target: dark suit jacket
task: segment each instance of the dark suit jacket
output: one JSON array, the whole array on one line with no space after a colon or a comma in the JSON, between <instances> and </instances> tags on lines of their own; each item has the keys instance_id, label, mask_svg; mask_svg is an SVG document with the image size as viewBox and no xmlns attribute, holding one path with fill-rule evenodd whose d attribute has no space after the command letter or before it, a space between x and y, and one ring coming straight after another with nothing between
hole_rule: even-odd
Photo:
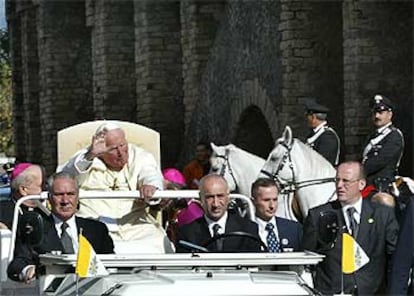
<instances>
[{"instance_id":1,"label":"dark suit jacket","mask_svg":"<svg viewBox=\"0 0 414 296\"><path fill-rule=\"evenodd\" d=\"M63 247L54 225L54 221L52 216L45 216L44 219L43 239L37 246L31 246L23 241L21 238L16 239L16 244L14 254L14 258L8 267L8 275L10 279L19 281L19 275L25 266L30 265L36 265L38 274L42 272L39 272L40 265L38 255L53 251L63 251ZM76 216L76 221L78 232L82 229L82 233L91 244L97 254L107 254L115 252L113 242L108 232L106 225L98 221L77 217Z\"/></svg>"},{"instance_id":2,"label":"dark suit jacket","mask_svg":"<svg viewBox=\"0 0 414 296\"><path fill-rule=\"evenodd\" d=\"M312 148L320 154L332 164L332 166L336 166L336 158L340 148L339 138L336 133L332 128L325 128L325 130L313 143ZM309 138L314 135L313 131L308 137Z\"/></svg>"},{"instance_id":3,"label":"dark suit jacket","mask_svg":"<svg viewBox=\"0 0 414 296\"><path fill-rule=\"evenodd\" d=\"M178 228L176 250L178 252L191 252L177 242L180 240L187 241L197 245L202 246L211 239L211 237L206 220L205 220L204 216L188 224L184 225ZM223 247L222 252L260 252L260 244L256 241L252 239L243 237L230 237L223 239ZM246 232L256 237L260 240L258 233L258 227L256 223L238 216L240 215L228 213L225 229L225 233L240 231ZM213 243L209 246L205 246L212 252L217 252Z\"/></svg>"},{"instance_id":4,"label":"dark suit jacket","mask_svg":"<svg viewBox=\"0 0 414 296\"><path fill-rule=\"evenodd\" d=\"M283 249L288 248L292 248L294 252L302 250L301 244L302 238L302 226L297 222L289 220L284 218L276 217L276 221L278 230L279 238L282 248Z\"/></svg>"},{"instance_id":5,"label":"dark suit jacket","mask_svg":"<svg viewBox=\"0 0 414 296\"><path fill-rule=\"evenodd\" d=\"M411 286L408 288L408 283L410 272L410 270L413 271L414 265L414 227L413 223L414 215L414 205L412 199L405 210L405 214L402 219L401 228L397 245L393 257L390 279L389 295L394 295L414 295L414 286L413 284L414 276L411 272Z\"/></svg>"},{"instance_id":6,"label":"dark suit jacket","mask_svg":"<svg viewBox=\"0 0 414 296\"><path fill-rule=\"evenodd\" d=\"M393 209L364 199L362 205L361 219L358 234L356 239L358 243L366 253L371 261L353 274L344 274L344 293L352 293L355 281L360 295L372 295L376 293L384 293L384 284L386 279L387 263L395 249L398 233L398 225ZM314 279L315 288L325 294L336 294L341 292L341 278L342 274L341 269L342 235L346 228L340 204L337 200L312 209L311 209L305 221L304 227L303 246L304 249L314 251L326 255L326 258L316 266L316 271ZM318 230L321 224L321 212L330 211L336 215L340 230L336 236L336 242L332 245L322 243L321 230Z\"/></svg>"},{"instance_id":7,"label":"dark suit jacket","mask_svg":"<svg viewBox=\"0 0 414 296\"><path fill-rule=\"evenodd\" d=\"M379 142L376 146L372 148L366 156L366 158L364 161L364 166L367 176L367 183L375 185L374 181L379 178L385 178L389 180L390 183L394 178L396 174L398 169L397 164L403 152L404 146L404 140L401 131L393 126L391 126L392 131ZM373 134L370 138L373 138Z\"/></svg>"},{"instance_id":8,"label":"dark suit jacket","mask_svg":"<svg viewBox=\"0 0 414 296\"><path fill-rule=\"evenodd\" d=\"M1 222L7 225L10 230L12 228L13 216L15 204L11 199L8 200L0 201L0 222Z\"/></svg>"}]
</instances>

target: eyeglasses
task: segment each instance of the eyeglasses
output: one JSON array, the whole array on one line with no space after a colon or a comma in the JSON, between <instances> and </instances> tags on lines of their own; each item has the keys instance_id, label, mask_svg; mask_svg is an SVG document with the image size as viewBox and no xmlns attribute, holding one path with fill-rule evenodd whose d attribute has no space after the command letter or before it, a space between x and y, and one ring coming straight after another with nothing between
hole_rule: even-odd
<instances>
[{"instance_id":1,"label":"eyeglasses","mask_svg":"<svg viewBox=\"0 0 414 296\"><path fill-rule=\"evenodd\" d=\"M336 184L337 184L342 181L343 185L347 188L352 184L362 179L349 180L340 178L335 178L335 180Z\"/></svg>"}]
</instances>

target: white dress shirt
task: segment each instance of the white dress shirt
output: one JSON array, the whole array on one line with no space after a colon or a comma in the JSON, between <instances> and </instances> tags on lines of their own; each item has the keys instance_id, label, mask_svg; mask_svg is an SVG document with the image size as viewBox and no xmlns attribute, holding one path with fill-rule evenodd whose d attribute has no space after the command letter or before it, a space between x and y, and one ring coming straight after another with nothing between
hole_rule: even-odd
<instances>
[{"instance_id":1,"label":"white dress shirt","mask_svg":"<svg viewBox=\"0 0 414 296\"><path fill-rule=\"evenodd\" d=\"M204 216L208 225L211 237L215 236L214 235L213 225L218 224L220 227L218 234L222 234L225 233L227 217L228 217L228 213L226 211L225 213L218 221L214 221L205 215Z\"/></svg>"},{"instance_id":2,"label":"white dress shirt","mask_svg":"<svg viewBox=\"0 0 414 296\"><path fill-rule=\"evenodd\" d=\"M350 223L347 212L347 209L351 207L354 207L356 211L354 213L354 218L358 224L358 225L360 224L362 207L362 196L355 204L349 205L343 205L342 208L343 215L345 219L345 224L346 222L347 229L350 229Z\"/></svg>"},{"instance_id":3,"label":"white dress shirt","mask_svg":"<svg viewBox=\"0 0 414 296\"><path fill-rule=\"evenodd\" d=\"M78 231L76 223L75 216L73 216L68 220L65 222L68 224L68 228L66 228L66 231L70 237L71 238L73 247L75 254L77 253L79 247L78 238ZM60 238L62 234L62 230L61 227L63 223L63 221L54 215L52 215L54 220L55 226L55 228L59 237Z\"/></svg>"}]
</instances>

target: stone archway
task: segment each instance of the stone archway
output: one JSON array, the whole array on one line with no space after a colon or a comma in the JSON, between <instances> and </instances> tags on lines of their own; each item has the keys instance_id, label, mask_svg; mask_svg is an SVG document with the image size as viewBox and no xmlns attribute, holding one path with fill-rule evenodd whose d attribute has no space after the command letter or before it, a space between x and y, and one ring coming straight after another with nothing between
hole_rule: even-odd
<instances>
[{"instance_id":1,"label":"stone archway","mask_svg":"<svg viewBox=\"0 0 414 296\"><path fill-rule=\"evenodd\" d=\"M263 158L267 158L268 154L272 150L274 143L271 132L266 120L261 111L257 106L252 105L245 109L242 113L236 130L234 139L232 142L239 147L243 149L259 156Z\"/></svg>"},{"instance_id":2,"label":"stone archway","mask_svg":"<svg viewBox=\"0 0 414 296\"><path fill-rule=\"evenodd\" d=\"M252 80L247 80L242 83L240 92L241 96L239 99L233 101L231 109L230 124L232 133L231 138L233 143L241 148L264 158L266 158L274 145L273 135L278 132L279 124L277 113L265 90L261 85L257 78Z\"/></svg>"}]
</instances>

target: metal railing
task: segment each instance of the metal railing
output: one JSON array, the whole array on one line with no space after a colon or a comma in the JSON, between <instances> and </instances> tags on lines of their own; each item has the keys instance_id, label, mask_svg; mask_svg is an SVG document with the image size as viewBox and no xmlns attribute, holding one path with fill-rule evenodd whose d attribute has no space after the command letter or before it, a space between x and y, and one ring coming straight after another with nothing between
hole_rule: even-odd
<instances>
[{"instance_id":1,"label":"metal railing","mask_svg":"<svg viewBox=\"0 0 414 296\"><path fill-rule=\"evenodd\" d=\"M79 199L109 199L126 198L137 199L141 198L139 191L82 191L79 192ZM20 214L20 207L25 201L32 200L37 200L41 201L46 200L48 196L48 192L43 192L39 195L32 195L20 198L16 203L13 216L12 232L9 253L9 264L12 260L14 255L15 242L17 233L18 221ZM155 192L153 199L171 199L194 198L199 199L199 190L161 190ZM230 199L239 199L247 204L248 217L252 220L254 220L255 214L255 208L250 198L240 194L230 194Z\"/></svg>"}]
</instances>

